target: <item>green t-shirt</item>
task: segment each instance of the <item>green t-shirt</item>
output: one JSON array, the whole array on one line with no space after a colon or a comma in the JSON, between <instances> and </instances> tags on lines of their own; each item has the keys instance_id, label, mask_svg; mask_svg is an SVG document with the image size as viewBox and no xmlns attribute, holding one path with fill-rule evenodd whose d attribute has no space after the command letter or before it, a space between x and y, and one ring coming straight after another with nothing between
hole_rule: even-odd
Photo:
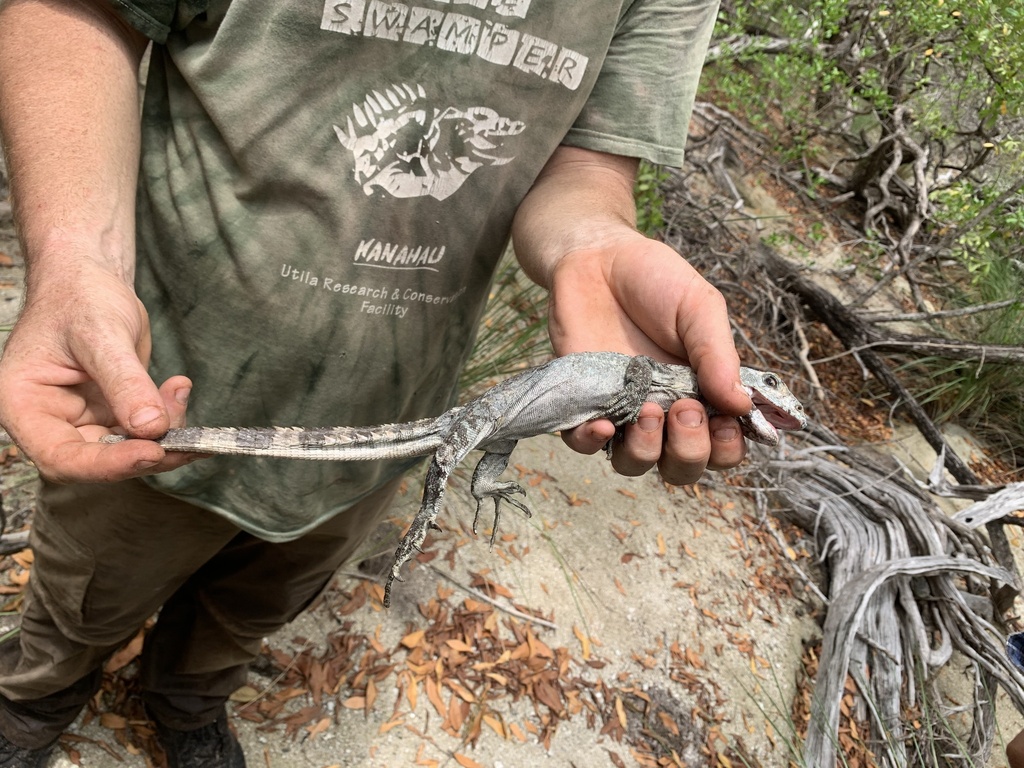
<instances>
[{"instance_id":1,"label":"green t-shirt","mask_svg":"<svg viewBox=\"0 0 1024 768\"><path fill-rule=\"evenodd\" d=\"M555 147L563 143L670 164L680 163L696 84L718 0L329 0L325 2L256 0L114 0L125 19L155 40L145 99L138 211L138 292L150 311L154 340L152 374L157 381L181 372L194 380L189 423L211 426L301 425L306 427L394 423L437 414L449 406L516 209ZM157 488L222 514L257 536L278 542L303 534L409 467L408 462L306 462L245 457L218 457L149 479Z\"/></svg>"}]
</instances>

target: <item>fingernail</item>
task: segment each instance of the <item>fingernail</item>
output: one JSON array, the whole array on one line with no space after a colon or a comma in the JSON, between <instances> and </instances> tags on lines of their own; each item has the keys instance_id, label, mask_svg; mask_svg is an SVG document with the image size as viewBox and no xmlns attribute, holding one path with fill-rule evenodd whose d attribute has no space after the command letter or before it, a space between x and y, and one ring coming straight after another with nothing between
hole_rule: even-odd
<instances>
[{"instance_id":1,"label":"fingernail","mask_svg":"<svg viewBox=\"0 0 1024 768\"><path fill-rule=\"evenodd\" d=\"M701 426L704 421L703 415L700 411L687 409L680 412L677 416L677 420L680 425L689 428L695 428Z\"/></svg>"},{"instance_id":2,"label":"fingernail","mask_svg":"<svg viewBox=\"0 0 1024 768\"><path fill-rule=\"evenodd\" d=\"M129 421L131 427L136 428L141 428L157 419L161 417L161 412L158 408L150 406L141 409L131 415Z\"/></svg>"},{"instance_id":3,"label":"fingernail","mask_svg":"<svg viewBox=\"0 0 1024 768\"><path fill-rule=\"evenodd\" d=\"M140 460L135 465L135 469L139 471L147 470L152 467L159 463L158 461Z\"/></svg>"},{"instance_id":4,"label":"fingernail","mask_svg":"<svg viewBox=\"0 0 1024 768\"><path fill-rule=\"evenodd\" d=\"M187 406L190 395L191 389L190 387L182 387L176 391L174 396L177 403L183 406Z\"/></svg>"},{"instance_id":5,"label":"fingernail","mask_svg":"<svg viewBox=\"0 0 1024 768\"><path fill-rule=\"evenodd\" d=\"M724 442L734 440L738 435L739 431L736 427L730 426L725 426L714 430L713 437L717 440Z\"/></svg>"},{"instance_id":6,"label":"fingernail","mask_svg":"<svg viewBox=\"0 0 1024 768\"><path fill-rule=\"evenodd\" d=\"M661 419L654 416L642 416L637 421L637 425L642 431L650 433L659 430L661 426Z\"/></svg>"}]
</instances>

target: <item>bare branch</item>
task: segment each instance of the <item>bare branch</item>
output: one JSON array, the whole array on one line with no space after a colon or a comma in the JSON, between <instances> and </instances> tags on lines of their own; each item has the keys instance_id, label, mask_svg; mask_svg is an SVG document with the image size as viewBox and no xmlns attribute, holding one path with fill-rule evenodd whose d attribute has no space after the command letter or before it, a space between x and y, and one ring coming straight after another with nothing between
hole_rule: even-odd
<instances>
[{"instance_id":1,"label":"bare branch","mask_svg":"<svg viewBox=\"0 0 1024 768\"><path fill-rule=\"evenodd\" d=\"M943 318L962 317L1000 309L1021 303L1021 299L1016 298L949 310L940 310L932 312L900 313L887 313L879 311L861 311L857 313L858 317L872 323L879 323L913 321L924 320L929 321Z\"/></svg>"}]
</instances>

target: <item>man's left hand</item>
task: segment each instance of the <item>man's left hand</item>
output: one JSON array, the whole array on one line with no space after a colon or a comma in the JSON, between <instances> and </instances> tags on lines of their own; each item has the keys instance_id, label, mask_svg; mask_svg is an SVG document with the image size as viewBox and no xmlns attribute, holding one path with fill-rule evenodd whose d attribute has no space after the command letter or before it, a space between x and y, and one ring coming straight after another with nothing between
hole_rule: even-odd
<instances>
[{"instance_id":1,"label":"man's left hand","mask_svg":"<svg viewBox=\"0 0 1024 768\"><path fill-rule=\"evenodd\" d=\"M665 415L654 403L643 406L638 421L625 429L624 441L613 449L613 467L623 475L640 475L656 465L665 481L675 484L694 483L705 469L733 468L744 459L745 445L736 417L748 413L753 405L739 381L739 363L723 296L671 247L637 233L632 192L636 160L570 147L561 147L552 157L517 213L514 231L516 253L528 274L550 290L549 332L557 355L588 351L610 351L647 355L663 362L688 364L695 369L703 399L720 415L710 416L700 401L678 400ZM609 420L596 420L562 435L568 445L581 453L594 453L604 446L616 431Z\"/></svg>"}]
</instances>

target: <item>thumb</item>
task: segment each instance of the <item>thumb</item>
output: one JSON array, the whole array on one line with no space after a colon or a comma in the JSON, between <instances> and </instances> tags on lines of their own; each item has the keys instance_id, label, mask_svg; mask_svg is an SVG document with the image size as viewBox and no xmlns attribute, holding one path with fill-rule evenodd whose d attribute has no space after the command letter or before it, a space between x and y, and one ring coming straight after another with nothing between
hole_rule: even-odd
<instances>
[{"instance_id":1,"label":"thumb","mask_svg":"<svg viewBox=\"0 0 1024 768\"><path fill-rule=\"evenodd\" d=\"M170 418L162 397L139 357L132 343L120 336L109 335L97 343L95 338L75 355L87 373L98 387L115 420L133 437L153 439L165 433L170 425Z\"/></svg>"},{"instance_id":2,"label":"thumb","mask_svg":"<svg viewBox=\"0 0 1024 768\"><path fill-rule=\"evenodd\" d=\"M701 394L715 409L727 415L738 416L749 413L753 405L740 380L740 360L734 342L725 299L718 290L698 276L683 295L684 300L676 319L676 330L685 350L686 360L696 373Z\"/></svg>"},{"instance_id":3,"label":"thumb","mask_svg":"<svg viewBox=\"0 0 1024 768\"><path fill-rule=\"evenodd\" d=\"M740 380L740 360L730 335L721 332L716 338L711 330L701 337L701 343L695 344L692 350L688 348L687 359L697 376L699 390L703 398L721 413L734 416L739 416L748 413L754 405Z\"/></svg>"}]
</instances>

